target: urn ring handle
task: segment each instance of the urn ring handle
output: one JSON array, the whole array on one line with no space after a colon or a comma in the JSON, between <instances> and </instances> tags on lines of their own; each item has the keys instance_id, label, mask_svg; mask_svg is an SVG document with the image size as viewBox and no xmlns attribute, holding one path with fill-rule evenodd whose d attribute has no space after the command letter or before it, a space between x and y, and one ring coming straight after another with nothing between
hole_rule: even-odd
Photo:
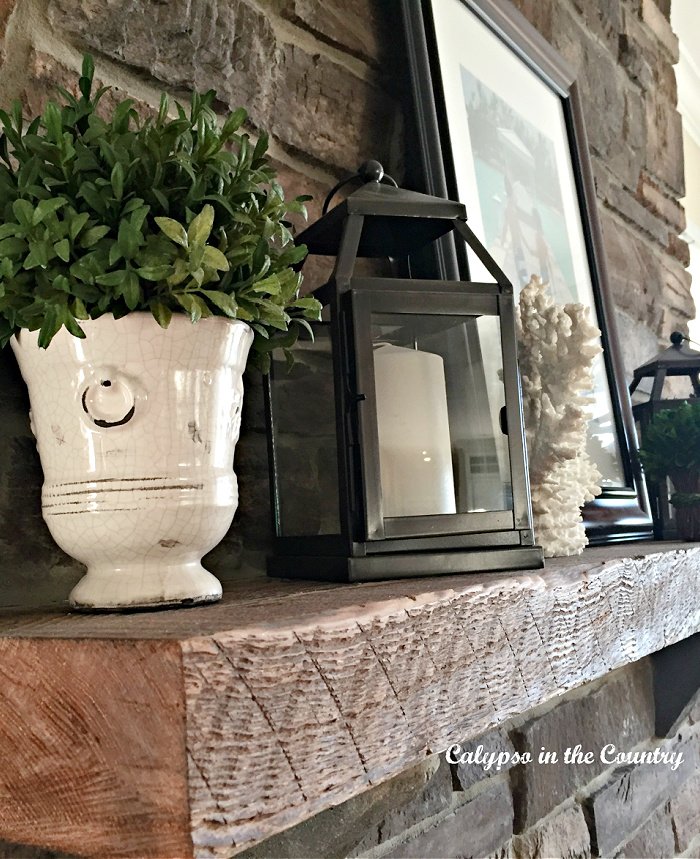
<instances>
[{"instance_id":1,"label":"urn ring handle","mask_svg":"<svg viewBox=\"0 0 700 859\"><path fill-rule=\"evenodd\" d=\"M95 426L102 428L110 428L124 425L133 419L136 411L136 403L139 398L135 383L123 374L117 371L106 369L97 373L84 389L81 398L81 406L86 415Z\"/></svg>"}]
</instances>

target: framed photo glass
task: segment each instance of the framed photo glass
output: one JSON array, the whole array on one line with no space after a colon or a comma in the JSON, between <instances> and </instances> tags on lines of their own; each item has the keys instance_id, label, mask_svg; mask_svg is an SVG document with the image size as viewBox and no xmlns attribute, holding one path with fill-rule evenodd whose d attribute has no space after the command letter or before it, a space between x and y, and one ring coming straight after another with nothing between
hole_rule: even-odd
<instances>
[{"instance_id":1,"label":"framed photo glass","mask_svg":"<svg viewBox=\"0 0 700 859\"><path fill-rule=\"evenodd\" d=\"M604 263L582 118L574 76L559 57L508 1L500 0L403 0L420 146L422 184L427 192L456 198L467 207L469 224L510 280L516 293L536 274L547 284L556 303L583 303L602 332L603 353L596 359L587 450L602 475L603 494L583 511L591 543L650 537L652 531L644 485L639 473L633 425L624 381L620 370L605 283ZM479 260L471 254L465 261L471 280L489 279Z\"/></svg>"}]
</instances>

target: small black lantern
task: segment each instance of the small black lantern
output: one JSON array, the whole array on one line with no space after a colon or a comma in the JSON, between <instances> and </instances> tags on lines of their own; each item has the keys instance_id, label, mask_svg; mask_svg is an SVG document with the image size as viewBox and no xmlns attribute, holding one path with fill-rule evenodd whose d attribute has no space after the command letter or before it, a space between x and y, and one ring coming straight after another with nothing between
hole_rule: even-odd
<instances>
[{"instance_id":1,"label":"small black lantern","mask_svg":"<svg viewBox=\"0 0 700 859\"><path fill-rule=\"evenodd\" d=\"M534 545L516 357L512 286L468 227L463 205L382 184L383 170L375 161L363 166L366 184L297 237L313 255L336 257L330 279L313 293L323 306L322 322L314 326L315 343L299 343L291 372L275 360L267 387L275 545L267 570L276 576L353 581L493 570L538 568L543 565L542 549ZM490 283L421 279L411 276L411 266L433 242L453 232L473 250L496 282ZM356 260L365 257L390 261L392 276L355 272ZM482 347L500 342L500 349Z\"/></svg>"},{"instance_id":2,"label":"small black lantern","mask_svg":"<svg viewBox=\"0 0 700 859\"><path fill-rule=\"evenodd\" d=\"M636 369L629 389L632 396L636 391L639 398L638 386L645 379L651 379L651 389L646 392L648 397L646 401L634 403L632 408L639 435L643 441L648 426L655 415L662 410L674 409L700 396L700 353L687 345L689 339L680 332L673 332L670 339L672 345L652 360ZM669 500L675 490L668 477L662 482L653 482L647 478L647 484L654 523L654 534L656 539L678 539L674 509ZM674 384L669 396L663 398L667 382L679 378L688 380L687 396L677 397L678 381Z\"/></svg>"}]
</instances>

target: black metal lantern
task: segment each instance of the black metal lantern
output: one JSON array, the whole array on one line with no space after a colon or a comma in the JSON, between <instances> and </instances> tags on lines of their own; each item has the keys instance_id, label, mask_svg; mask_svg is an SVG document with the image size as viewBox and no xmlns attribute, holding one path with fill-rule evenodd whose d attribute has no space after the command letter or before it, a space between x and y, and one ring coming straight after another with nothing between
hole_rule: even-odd
<instances>
[{"instance_id":1,"label":"black metal lantern","mask_svg":"<svg viewBox=\"0 0 700 859\"><path fill-rule=\"evenodd\" d=\"M297 344L296 363L290 372L276 361L267 384L275 542L267 571L277 576L354 581L463 572L542 567L544 558L533 537L517 367L512 286L467 226L463 205L382 184L382 166L369 161L371 180L298 236L312 254L336 257L333 271L327 282L313 293L323 304L322 322L315 327L315 343ZM495 283L417 279L410 274L412 264L426 247L453 231L479 256ZM361 275L355 271L356 260L363 257L390 260L394 276ZM501 350L481 350L494 331L499 333Z\"/></svg>"},{"instance_id":2,"label":"black metal lantern","mask_svg":"<svg viewBox=\"0 0 700 859\"><path fill-rule=\"evenodd\" d=\"M644 379L651 379L651 387L646 393L648 400L632 404L639 437L643 440L649 423L658 412L679 407L693 398L700 397L700 353L687 345L688 338L679 332L673 332L670 339L672 345L652 360L636 369L630 387L630 396L636 392L638 397L641 392L637 388ZM657 539L676 539L678 535L673 507L669 500L675 489L667 477L663 482L647 482L654 523L654 534ZM668 381L684 378L688 381L687 396L677 397L678 381L674 384L669 396L663 398Z\"/></svg>"}]
</instances>

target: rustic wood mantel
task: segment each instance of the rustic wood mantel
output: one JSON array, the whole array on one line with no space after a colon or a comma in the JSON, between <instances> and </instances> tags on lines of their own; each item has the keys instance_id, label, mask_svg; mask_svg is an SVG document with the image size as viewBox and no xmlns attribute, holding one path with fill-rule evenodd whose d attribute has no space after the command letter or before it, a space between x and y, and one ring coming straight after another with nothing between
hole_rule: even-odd
<instances>
[{"instance_id":1,"label":"rustic wood mantel","mask_svg":"<svg viewBox=\"0 0 700 859\"><path fill-rule=\"evenodd\" d=\"M548 561L545 571L522 574L499 573L353 585L323 585L265 580L228 589L220 605L176 611L93 616L51 612L0 615L0 841L44 846L83 857L226 857L394 775L431 754L700 630L700 547L676 544L629 544L588 550L577 558Z\"/></svg>"}]
</instances>

